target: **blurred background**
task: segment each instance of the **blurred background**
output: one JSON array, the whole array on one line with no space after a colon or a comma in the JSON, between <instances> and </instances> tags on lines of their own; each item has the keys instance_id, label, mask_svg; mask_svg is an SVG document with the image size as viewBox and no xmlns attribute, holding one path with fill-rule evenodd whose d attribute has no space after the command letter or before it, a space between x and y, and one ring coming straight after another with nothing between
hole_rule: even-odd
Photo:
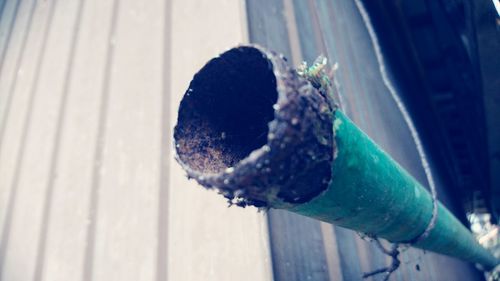
<instances>
[{"instance_id":1,"label":"blurred background","mask_svg":"<svg viewBox=\"0 0 500 281\"><path fill-rule=\"evenodd\" d=\"M336 78L347 115L385 150L427 188L430 179L436 183L439 199L467 226L471 228L482 244L498 252L498 217L500 209L500 47L498 1L484 0L201 0L0 0L0 280L290 280L361 280L361 275L390 263L390 259L355 232L282 211L257 212L256 208L228 208L224 198L189 181L172 156L172 129L176 121L178 104L195 72L218 53L241 43L255 43L284 54L294 66L304 60L310 63L321 53L338 66ZM474 265L456 259L409 248L401 254L402 265L389 280L484 280L484 276ZM425 169L416 144L420 140L431 167ZM367 280L383 280L382 275Z\"/></svg>"}]
</instances>

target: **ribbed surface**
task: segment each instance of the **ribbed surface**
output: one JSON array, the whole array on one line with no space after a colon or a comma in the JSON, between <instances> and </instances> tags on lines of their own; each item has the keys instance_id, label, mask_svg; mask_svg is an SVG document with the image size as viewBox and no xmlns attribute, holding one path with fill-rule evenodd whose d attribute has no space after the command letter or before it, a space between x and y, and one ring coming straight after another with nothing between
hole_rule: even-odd
<instances>
[{"instance_id":1,"label":"ribbed surface","mask_svg":"<svg viewBox=\"0 0 500 281\"><path fill-rule=\"evenodd\" d=\"M154 280L157 251L157 226L161 138L163 28L165 9L162 1L149 1L147 6L134 1L56 1L21 0L7 1L2 16L2 27L10 36L2 37L2 51L6 53L1 62L1 142L0 178L1 208L0 272L3 280Z\"/></svg>"},{"instance_id":2,"label":"ribbed surface","mask_svg":"<svg viewBox=\"0 0 500 281\"><path fill-rule=\"evenodd\" d=\"M200 65L225 48L245 41L245 20L241 3L230 1L211 1L200 4L186 1L72 0L0 0L0 280L232 280L233 276L242 275L238 280L271 280L265 218L254 210L228 209L223 199L187 181L179 167L174 167L171 157L171 127L177 111L178 100L185 90L191 77ZM223 10L233 15L221 18Z\"/></svg>"}]
</instances>

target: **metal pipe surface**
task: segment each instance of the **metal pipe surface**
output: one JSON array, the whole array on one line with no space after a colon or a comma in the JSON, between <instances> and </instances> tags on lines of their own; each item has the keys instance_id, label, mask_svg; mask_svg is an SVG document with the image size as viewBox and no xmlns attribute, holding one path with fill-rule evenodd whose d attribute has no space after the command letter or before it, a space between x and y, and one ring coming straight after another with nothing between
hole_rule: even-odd
<instances>
[{"instance_id":1,"label":"metal pipe surface","mask_svg":"<svg viewBox=\"0 0 500 281\"><path fill-rule=\"evenodd\" d=\"M189 176L208 188L216 189L234 204L241 206L251 205L262 208L279 208L396 242L408 242L421 235L426 229L432 217L433 201L428 191L365 134L336 107L330 92L314 86L288 65L284 57L258 46L253 45L233 48L208 62L194 77L181 102L177 124L174 130L177 159ZM499 263L486 249L479 245L471 233L439 202L436 223L426 237L416 242L412 246L480 264L489 270Z\"/></svg>"}]
</instances>

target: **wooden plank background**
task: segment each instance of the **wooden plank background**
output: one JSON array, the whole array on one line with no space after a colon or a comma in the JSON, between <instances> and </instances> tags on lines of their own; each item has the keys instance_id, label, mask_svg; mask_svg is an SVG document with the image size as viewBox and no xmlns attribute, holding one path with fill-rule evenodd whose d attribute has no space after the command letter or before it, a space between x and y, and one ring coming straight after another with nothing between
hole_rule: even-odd
<instances>
[{"instance_id":1,"label":"wooden plank background","mask_svg":"<svg viewBox=\"0 0 500 281\"><path fill-rule=\"evenodd\" d=\"M192 76L208 59L236 44L254 42L283 53L296 63L304 59L310 62L321 52L340 65L338 77L348 115L419 180L425 184L426 180L410 134L383 81L367 29L354 2L346 0L328 1L275 0L132 1L126 0L0 0L0 280L346 280L361 280L361 274L386 264L388 259L354 232L281 211L258 213L255 209L227 208L224 199L214 192L209 192L186 180L183 172L173 159L171 136L178 104ZM403 266L390 280L480 280L480 276L471 265L454 259L416 250L406 250L402 256Z\"/></svg>"},{"instance_id":2,"label":"wooden plank background","mask_svg":"<svg viewBox=\"0 0 500 281\"><path fill-rule=\"evenodd\" d=\"M343 107L347 113L368 135L424 185L429 186L410 131L388 88L393 86L398 90L397 81L385 81L382 76L380 63L375 52L372 39L355 1L349 0L328 1L324 0L276 0L270 1L248 1L249 28L251 41L283 53L295 62L305 60L311 63L320 54L326 55L331 61L340 64L336 74L343 100ZM294 214L272 210L269 215L269 223L275 280L359 280L363 272L368 272L390 262L374 245L363 240L354 232L318 222ZM473 280L482 278L472 266L458 260L414 249L409 249L401 254L402 267L392 276L390 280ZM440 184L440 177L434 173L439 192L439 198L447 203L445 189ZM382 280L383 276L375 276L373 280ZM264 17L274 19L263 21Z\"/></svg>"}]
</instances>

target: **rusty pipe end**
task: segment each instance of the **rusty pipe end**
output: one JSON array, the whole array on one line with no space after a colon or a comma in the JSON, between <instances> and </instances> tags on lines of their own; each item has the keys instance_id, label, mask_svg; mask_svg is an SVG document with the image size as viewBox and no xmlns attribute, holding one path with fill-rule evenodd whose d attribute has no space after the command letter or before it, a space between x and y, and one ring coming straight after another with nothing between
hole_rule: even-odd
<instances>
[{"instance_id":1,"label":"rusty pipe end","mask_svg":"<svg viewBox=\"0 0 500 281\"><path fill-rule=\"evenodd\" d=\"M326 189L331 179L331 166L335 149L332 122L333 110L328 95L322 94L307 81L289 67L284 57L255 45L235 47L210 60L194 77L180 104L177 123L174 129L174 140L177 160L191 178L207 188L215 188L233 203L240 206L252 205L258 207L274 207L280 204L294 204L306 202Z\"/></svg>"}]
</instances>

